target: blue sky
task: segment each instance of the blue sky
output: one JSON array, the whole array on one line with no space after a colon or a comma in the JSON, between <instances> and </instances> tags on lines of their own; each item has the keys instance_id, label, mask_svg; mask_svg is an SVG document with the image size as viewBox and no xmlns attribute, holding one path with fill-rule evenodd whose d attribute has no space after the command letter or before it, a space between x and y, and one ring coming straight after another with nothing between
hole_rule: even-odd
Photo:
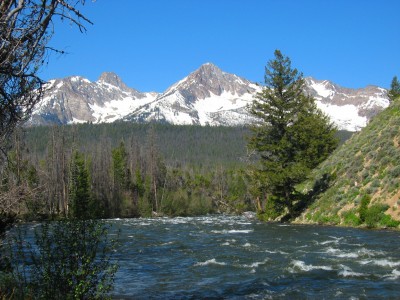
<instances>
[{"instance_id":1,"label":"blue sky","mask_svg":"<svg viewBox=\"0 0 400 300\"><path fill-rule=\"evenodd\" d=\"M272 59L274 50L279 49L292 60L292 66L303 72L304 76L312 76L318 79L327 79L345 87L357 88L372 84L388 88L394 75L400 76L400 0L204 0L99 0L95 1L87 0L81 10L95 25L87 25L88 31L82 34L67 22L55 21L55 34L50 42L51 46L67 51L67 55L52 54L47 65L41 71L40 76L46 80L76 75L81 75L95 82L103 71L115 71L128 86L143 92L155 91L161 92L205 63L212 62L226 72L233 73L259 83L263 82L264 68L268 60Z\"/></svg>"}]
</instances>

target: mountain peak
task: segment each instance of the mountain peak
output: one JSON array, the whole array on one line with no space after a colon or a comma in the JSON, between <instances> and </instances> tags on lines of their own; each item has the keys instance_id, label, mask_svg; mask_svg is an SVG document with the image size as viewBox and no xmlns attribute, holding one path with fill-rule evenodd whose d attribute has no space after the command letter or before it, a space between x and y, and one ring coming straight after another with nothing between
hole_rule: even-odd
<instances>
[{"instance_id":1,"label":"mountain peak","mask_svg":"<svg viewBox=\"0 0 400 300\"><path fill-rule=\"evenodd\" d=\"M118 87L124 87L125 85L121 79L116 73L112 72L103 72L100 76L98 80L100 82L104 82L112 85Z\"/></svg>"},{"instance_id":2,"label":"mountain peak","mask_svg":"<svg viewBox=\"0 0 400 300\"><path fill-rule=\"evenodd\" d=\"M253 100L255 94L260 91L261 87L239 76L225 72L212 63L207 62L181 80L170 87L163 94L143 93L126 86L118 75L112 72L103 72L97 82L91 82L83 77L75 76L64 79L52 80L46 88L46 94L43 100L34 112L31 124L46 124L55 120L60 123L84 122L88 121L97 122L112 122L116 120L135 120L139 121L162 120L175 124L187 124L242 125L251 123L253 119L246 108ZM305 91L317 100L318 107L326 113L339 128L354 131L360 130L378 112L389 105L385 89L370 87L358 90L342 88L334 83L326 80L319 80L307 77Z\"/></svg>"},{"instance_id":3,"label":"mountain peak","mask_svg":"<svg viewBox=\"0 0 400 300\"><path fill-rule=\"evenodd\" d=\"M229 73L224 72L214 64L209 62L202 65L182 80L170 87L167 91L163 93L163 97L169 96L174 93L179 93L186 103L191 103L214 96L220 96L224 94L235 95L239 97L256 91L255 86L245 79Z\"/></svg>"},{"instance_id":4,"label":"mountain peak","mask_svg":"<svg viewBox=\"0 0 400 300\"><path fill-rule=\"evenodd\" d=\"M203 64L200 66L200 70L201 68L206 69L216 69L220 70L216 65L210 62L207 62Z\"/></svg>"},{"instance_id":5,"label":"mountain peak","mask_svg":"<svg viewBox=\"0 0 400 300\"><path fill-rule=\"evenodd\" d=\"M213 76L219 76L223 74L224 72L214 64L208 62L200 66L201 67L191 74L195 74L198 76L204 76L208 77Z\"/></svg>"}]
</instances>

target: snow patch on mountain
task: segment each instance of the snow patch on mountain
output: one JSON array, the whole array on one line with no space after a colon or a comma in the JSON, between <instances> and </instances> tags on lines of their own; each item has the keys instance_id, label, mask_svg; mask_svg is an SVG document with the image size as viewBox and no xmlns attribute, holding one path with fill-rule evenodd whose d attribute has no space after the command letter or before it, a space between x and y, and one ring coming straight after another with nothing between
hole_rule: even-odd
<instances>
[{"instance_id":1,"label":"snow patch on mountain","mask_svg":"<svg viewBox=\"0 0 400 300\"><path fill-rule=\"evenodd\" d=\"M89 106L93 113L92 115L95 119L94 123L108 123L113 122L119 120L123 118L133 111L140 107L149 103L155 100L155 95L151 93L146 93L144 98L137 99L130 97L126 97L121 99L104 102L102 106L101 106L96 103L90 104Z\"/></svg>"},{"instance_id":2,"label":"snow patch on mountain","mask_svg":"<svg viewBox=\"0 0 400 300\"><path fill-rule=\"evenodd\" d=\"M176 124L220 125L234 126L251 124L256 121L248 109L257 93L262 91L262 87L236 75L224 72L211 63L207 63L184 78L172 85L163 93L142 93L125 85L119 76L111 72L104 72L95 83L79 76L75 76L62 79L50 80L46 86L43 100L38 104L33 113L29 124L64 124L88 122L99 123L120 121L146 122L155 121ZM361 89L354 89L344 88L327 80L318 80L307 76L305 80L305 92L316 99L317 106L330 117L340 130L358 131L365 127L371 118L389 105L386 89L371 86Z\"/></svg>"},{"instance_id":3,"label":"snow patch on mountain","mask_svg":"<svg viewBox=\"0 0 400 300\"><path fill-rule=\"evenodd\" d=\"M220 95L216 95L212 93L210 97L196 101L193 105L193 108L197 111L199 123L201 125L213 125L216 123L215 116L219 113L245 108L252 103L253 99L253 94L248 93L241 96L240 97L237 93L233 94L229 92L224 92ZM222 117L218 119L222 119L223 114L218 114Z\"/></svg>"},{"instance_id":4,"label":"snow patch on mountain","mask_svg":"<svg viewBox=\"0 0 400 300\"><path fill-rule=\"evenodd\" d=\"M327 86L329 82L328 81L316 82L313 80L311 80L311 84L310 87L315 90L317 94L321 97L326 98L331 97L334 95L334 91L328 87Z\"/></svg>"},{"instance_id":5,"label":"snow patch on mountain","mask_svg":"<svg viewBox=\"0 0 400 300\"><path fill-rule=\"evenodd\" d=\"M366 117L359 116L357 107L350 105L346 105L340 106L336 105L332 105L320 102L317 102L317 107L330 117L333 122L337 125L339 129L350 131L358 131L362 129L362 128L366 126L368 121Z\"/></svg>"}]
</instances>

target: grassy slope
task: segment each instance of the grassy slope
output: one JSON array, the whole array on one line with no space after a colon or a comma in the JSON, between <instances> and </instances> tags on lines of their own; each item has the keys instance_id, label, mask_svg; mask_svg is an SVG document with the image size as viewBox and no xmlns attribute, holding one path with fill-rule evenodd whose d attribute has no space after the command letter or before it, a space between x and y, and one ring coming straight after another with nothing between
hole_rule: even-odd
<instances>
[{"instance_id":1,"label":"grassy slope","mask_svg":"<svg viewBox=\"0 0 400 300\"><path fill-rule=\"evenodd\" d=\"M371 198L369 207L379 203L389 206L384 212L395 220L400 220L400 99L396 99L391 106L374 118L365 129L356 134L336 151L318 168L312 174L309 181L300 187L304 190L310 190L316 181L326 174L330 174L332 178L329 183L329 188L319 195L309 207L295 222L325 223L347 225L358 225L357 222L352 223L352 219L359 217L359 209L362 197L366 195Z\"/></svg>"}]
</instances>

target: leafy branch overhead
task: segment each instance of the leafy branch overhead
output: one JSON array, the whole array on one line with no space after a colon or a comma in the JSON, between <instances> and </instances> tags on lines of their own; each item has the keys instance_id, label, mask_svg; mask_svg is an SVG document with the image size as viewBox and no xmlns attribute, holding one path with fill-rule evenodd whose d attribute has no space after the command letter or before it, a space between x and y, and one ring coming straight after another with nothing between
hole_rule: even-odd
<instances>
[{"instance_id":1,"label":"leafy branch overhead","mask_svg":"<svg viewBox=\"0 0 400 300\"><path fill-rule=\"evenodd\" d=\"M40 101L43 92L42 87L44 83L38 76L38 71L48 57L49 51L63 52L47 46L54 33L54 17L67 20L78 27L81 32L86 30L85 24L91 23L77 8L78 4L83 4L85 0L2 0L0 4L0 146L3 147L7 138L17 125L28 117L36 103Z\"/></svg>"}]
</instances>

